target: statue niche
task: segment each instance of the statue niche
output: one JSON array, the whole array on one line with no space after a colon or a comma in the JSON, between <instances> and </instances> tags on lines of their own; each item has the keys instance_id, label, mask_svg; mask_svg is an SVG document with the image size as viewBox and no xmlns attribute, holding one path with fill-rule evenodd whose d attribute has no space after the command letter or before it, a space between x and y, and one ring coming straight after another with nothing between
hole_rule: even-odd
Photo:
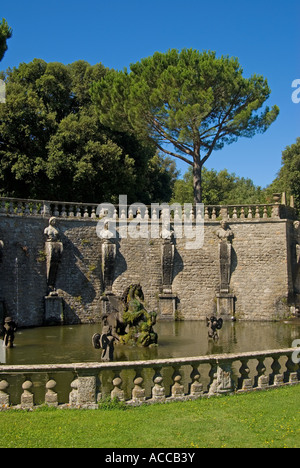
<instances>
[{"instance_id":1,"label":"statue niche","mask_svg":"<svg viewBox=\"0 0 300 468\"><path fill-rule=\"evenodd\" d=\"M60 263L63 250L63 245L61 241L60 233L56 225L56 218L52 217L49 221L49 225L44 231L46 238L45 246L47 261L47 279L48 291L49 295L56 295L55 290L57 274L59 263Z\"/></svg>"}]
</instances>

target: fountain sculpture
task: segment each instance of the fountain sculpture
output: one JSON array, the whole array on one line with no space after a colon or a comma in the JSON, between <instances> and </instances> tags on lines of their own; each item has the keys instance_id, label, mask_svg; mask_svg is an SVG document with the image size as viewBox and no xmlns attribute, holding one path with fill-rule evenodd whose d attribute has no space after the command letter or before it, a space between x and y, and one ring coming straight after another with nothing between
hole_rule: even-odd
<instances>
[{"instance_id":1,"label":"fountain sculpture","mask_svg":"<svg viewBox=\"0 0 300 468\"><path fill-rule=\"evenodd\" d=\"M6 317L4 325L4 346L8 348L13 348L14 344L15 333L17 328L16 324L11 317Z\"/></svg>"},{"instance_id":2,"label":"fountain sculpture","mask_svg":"<svg viewBox=\"0 0 300 468\"><path fill-rule=\"evenodd\" d=\"M113 356L113 344L116 339L122 344L142 346L146 347L157 344L158 337L153 328L156 322L156 313L147 311L143 305L144 295L140 284L131 284L124 292L121 298L114 296L108 296L108 301L110 305L111 311L103 315L103 323L102 334L97 334L93 336L93 344L96 349L103 348L102 359L111 360Z\"/></svg>"}]
</instances>

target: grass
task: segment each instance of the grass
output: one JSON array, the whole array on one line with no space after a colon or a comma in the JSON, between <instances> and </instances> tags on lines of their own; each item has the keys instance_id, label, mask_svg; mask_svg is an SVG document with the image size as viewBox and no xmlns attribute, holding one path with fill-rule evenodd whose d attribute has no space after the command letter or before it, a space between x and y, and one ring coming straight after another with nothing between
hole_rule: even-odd
<instances>
[{"instance_id":1,"label":"grass","mask_svg":"<svg viewBox=\"0 0 300 468\"><path fill-rule=\"evenodd\" d=\"M31 411L12 410L0 412L0 448L152 448L198 448L227 447L260 448L264 447L293 448L300 448L300 385L290 387L286 387L265 391L184 402L151 405L134 408L113 404L106 404L98 410L68 410L41 408Z\"/></svg>"}]
</instances>

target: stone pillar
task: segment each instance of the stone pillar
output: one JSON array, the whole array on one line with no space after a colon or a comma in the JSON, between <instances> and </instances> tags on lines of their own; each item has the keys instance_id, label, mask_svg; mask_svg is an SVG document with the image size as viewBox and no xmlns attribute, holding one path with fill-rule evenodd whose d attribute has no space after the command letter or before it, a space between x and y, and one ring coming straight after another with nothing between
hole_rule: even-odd
<instances>
[{"instance_id":1,"label":"stone pillar","mask_svg":"<svg viewBox=\"0 0 300 468\"><path fill-rule=\"evenodd\" d=\"M234 383L232 379L232 363L229 361L222 361L217 364L217 371L214 375L214 379L209 389L209 395L215 395L231 393L234 391Z\"/></svg>"},{"instance_id":2,"label":"stone pillar","mask_svg":"<svg viewBox=\"0 0 300 468\"><path fill-rule=\"evenodd\" d=\"M47 325L62 325L64 322L63 303L63 299L60 297L56 295L45 296L45 309L44 324Z\"/></svg>"}]
</instances>

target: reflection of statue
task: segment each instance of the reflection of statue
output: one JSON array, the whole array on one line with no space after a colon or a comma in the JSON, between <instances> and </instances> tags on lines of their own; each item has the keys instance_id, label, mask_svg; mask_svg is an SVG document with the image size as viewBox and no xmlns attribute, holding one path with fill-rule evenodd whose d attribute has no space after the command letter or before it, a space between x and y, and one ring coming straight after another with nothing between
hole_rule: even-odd
<instances>
[{"instance_id":1,"label":"reflection of statue","mask_svg":"<svg viewBox=\"0 0 300 468\"><path fill-rule=\"evenodd\" d=\"M113 335L112 330L112 326L108 322L107 318L108 316L104 314L103 319L102 333L93 335L92 341L94 346L96 350L102 348L103 352L102 353L101 359L105 361L112 361L114 353L114 341L119 340L117 336Z\"/></svg>"},{"instance_id":2,"label":"reflection of statue","mask_svg":"<svg viewBox=\"0 0 300 468\"><path fill-rule=\"evenodd\" d=\"M229 288L231 269L231 257L232 247L231 243L234 236L232 231L229 227L227 222L224 220L221 221L221 226L216 233L220 240L219 247L220 269L220 281L221 283L220 288L220 292L224 292L229 293Z\"/></svg>"},{"instance_id":3,"label":"reflection of statue","mask_svg":"<svg viewBox=\"0 0 300 468\"><path fill-rule=\"evenodd\" d=\"M46 243L45 243L47 259L47 280L50 291L54 294L58 267L61 257L63 250L63 245L60 239L60 235L59 231L56 226L56 218L52 217L49 221L49 226L43 231L46 236Z\"/></svg>"},{"instance_id":4,"label":"reflection of statue","mask_svg":"<svg viewBox=\"0 0 300 468\"><path fill-rule=\"evenodd\" d=\"M13 348L14 339L15 335L14 335L17 328L16 324L12 319L11 317L7 317L5 320L4 327L4 346L6 346L8 348Z\"/></svg>"},{"instance_id":5,"label":"reflection of statue","mask_svg":"<svg viewBox=\"0 0 300 468\"><path fill-rule=\"evenodd\" d=\"M209 326L208 337L213 339L214 341L219 339L218 335L217 330L220 330L222 327L223 323L223 319L221 318L218 319L214 316L213 316L209 319L210 318L206 318L207 326L208 328Z\"/></svg>"}]
</instances>

